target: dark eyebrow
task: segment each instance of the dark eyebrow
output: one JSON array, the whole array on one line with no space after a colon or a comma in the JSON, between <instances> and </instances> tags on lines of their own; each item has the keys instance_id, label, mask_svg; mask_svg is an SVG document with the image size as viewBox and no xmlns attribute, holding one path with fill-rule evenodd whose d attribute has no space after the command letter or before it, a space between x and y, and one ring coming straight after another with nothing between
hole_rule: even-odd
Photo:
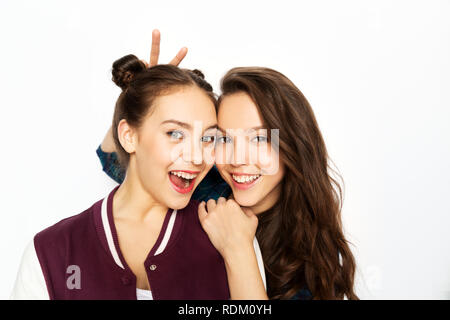
<instances>
[{"instance_id":1,"label":"dark eyebrow","mask_svg":"<svg viewBox=\"0 0 450 320\"><path fill-rule=\"evenodd\" d=\"M262 126L258 126L250 128L249 128L245 131L254 130L256 130L254 131L261 129L267 129L266 127ZM223 131L221 132L225 132L227 131L223 129L218 126L217 125L218 130ZM235 129L230 129L233 130Z\"/></svg>"},{"instance_id":2,"label":"dark eyebrow","mask_svg":"<svg viewBox=\"0 0 450 320\"><path fill-rule=\"evenodd\" d=\"M162 121L160 125L162 125L166 123L173 123L185 128L189 129L190 131L192 128L192 126L190 124L176 120L173 119ZM217 128L217 124L215 124L210 126L203 131L206 131L212 129Z\"/></svg>"},{"instance_id":3,"label":"dark eyebrow","mask_svg":"<svg viewBox=\"0 0 450 320\"><path fill-rule=\"evenodd\" d=\"M250 128L247 130L256 130L254 131L261 129L268 129L264 126L258 126Z\"/></svg>"},{"instance_id":4,"label":"dark eyebrow","mask_svg":"<svg viewBox=\"0 0 450 320\"><path fill-rule=\"evenodd\" d=\"M192 128L190 124L179 121L178 120L170 119L171 120L166 120L162 122L161 123L160 125L167 123L173 123L185 128L189 129L193 129Z\"/></svg>"}]
</instances>

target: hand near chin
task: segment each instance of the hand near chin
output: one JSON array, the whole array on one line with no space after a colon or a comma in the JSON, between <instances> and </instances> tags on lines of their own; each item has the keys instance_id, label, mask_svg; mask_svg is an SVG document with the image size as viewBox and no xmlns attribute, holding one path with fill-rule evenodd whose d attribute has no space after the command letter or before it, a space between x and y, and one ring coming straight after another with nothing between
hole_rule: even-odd
<instances>
[{"instance_id":1,"label":"hand near chin","mask_svg":"<svg viewBox=\"0 0 450 320\"><path fill-rule=\"evenodd\" d=\"M238 252L242 249L253 248L253 240L256 232L258 220L255 214L249 208L241 208L237 202L233 200L227 200L221 196L217 201L210 199L207 203L201 202L198 208L199 219L202 226L212 243L224 259Z\"/></svg>"},{"instance_id":2,"label":"hand near chin","mask_svg":"<svg viewBox=\"0 0 450 320\"><path fill-rule=\"evenodd\" d=\"M160 34L159 30L155 29L152 33L152 45L150 54L150 58L149 62L144 61L146 60L141 60L146 66L148 68L158 65L159 56L160 52ZM179 51L175 57L168 63L172 65L178 66L185 57L187 53L188 49L184 47L179 50Z\"/></svg>"}]
</instances>

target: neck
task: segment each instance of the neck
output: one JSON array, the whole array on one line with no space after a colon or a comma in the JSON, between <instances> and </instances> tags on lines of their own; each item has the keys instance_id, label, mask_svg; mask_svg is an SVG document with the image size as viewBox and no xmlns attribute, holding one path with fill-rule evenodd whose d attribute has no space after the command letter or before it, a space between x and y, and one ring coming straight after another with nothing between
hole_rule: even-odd
<instances>
[{"instance_id":1,"label":"neck","mask_svg":"<svg viewBox=\"0 0 450 320\"><path fill-rule=\"evenodd\" d=\"M115 219L125 219L143 222L150 219L156 215L165 215L168 209L168 207L157 202L149 192L143 186L133 167L129 166L125 179L114 195L113 202L113 215Z\"/></svg>"}]
</instances>

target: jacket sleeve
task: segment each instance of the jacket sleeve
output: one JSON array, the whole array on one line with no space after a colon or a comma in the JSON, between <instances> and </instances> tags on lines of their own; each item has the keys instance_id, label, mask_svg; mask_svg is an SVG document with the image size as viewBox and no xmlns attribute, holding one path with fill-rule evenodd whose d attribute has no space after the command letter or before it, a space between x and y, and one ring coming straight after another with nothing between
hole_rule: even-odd
<instances>
[{"instance_id":1,"label":"jacket sleeve","mask_svg":"<svg viewBox=\"0 0 450 320\"><path fill-rule=\"evenodd\" d=\"M96 151L98 157L100 161L104 172L111 178L115 181L120 184L122 183L125 177L125 171L120 165L117 154L116 152L107 153L102 150L100 145Z\"/></svg>"},{"instance_id":2,"label":"jacket sleeve","mask_svg":"<svg viewBox=\"0 0 450 320\"><path fill-rule=\"evenodd\" d=\"M11 300L49 300L49 295L43 272L42 271L36 252L33 239L27 246L24 252L16 279L14 287L10 297Z\"/></svg>"}]
</instances>

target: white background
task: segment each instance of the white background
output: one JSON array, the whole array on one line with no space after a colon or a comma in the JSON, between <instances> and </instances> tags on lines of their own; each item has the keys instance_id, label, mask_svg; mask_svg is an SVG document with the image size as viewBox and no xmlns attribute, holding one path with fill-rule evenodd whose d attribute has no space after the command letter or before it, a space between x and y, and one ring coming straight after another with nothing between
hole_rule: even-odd
<instances>
[{"instance_id":1,"label":"white background","mask_svg":"<svg viewBox=\"0 0 450 320\"><path fill-rule=\"evenodd\" d=\"M79 213L107 194L114 184L102 171L95 152L111 122L114 104L120 91L111 81L111 64L120 57L131 52L148 60L152 29L160 28L162 36L161 62L167 63L183 45L190 49L182 67L201 69L217 91L220 78L230 67L255 65L270 67L280 71L293 80L309 100L314 110L331 156L345 181L344 226L358 262L357 293L363 299L450 299L450 93L450 1L173 1L2 1L0 5L0 136L1 140L0 229L0 298L8 298L13 285L23 249L37 232L63 218Z\"/></svg>"}]
</instances>

